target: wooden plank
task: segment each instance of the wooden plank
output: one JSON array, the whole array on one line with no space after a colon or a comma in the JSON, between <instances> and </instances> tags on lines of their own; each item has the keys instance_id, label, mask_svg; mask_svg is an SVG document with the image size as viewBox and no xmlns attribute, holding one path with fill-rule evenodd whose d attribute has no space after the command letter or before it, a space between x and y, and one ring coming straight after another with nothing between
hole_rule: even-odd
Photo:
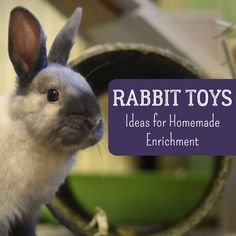
<instances>
[{"instance_id":1,"label":"wooden plank","mask_svg":"<svg viewBox=\"0 0 236 236\"><path fill-rule=\"evenodd\" d=\"M75 8L79 6L83 8L84 13L83 16L83 20L81 26L81 30L92 28L103 24L109 22L116 20L119 16L120 12L118 8L113 4L109 1L105 0L70 0L66 1L50 0L46 0L49 2L55 7L63 14L68 17L71 15Z\"/></svg>"}]
</instances>

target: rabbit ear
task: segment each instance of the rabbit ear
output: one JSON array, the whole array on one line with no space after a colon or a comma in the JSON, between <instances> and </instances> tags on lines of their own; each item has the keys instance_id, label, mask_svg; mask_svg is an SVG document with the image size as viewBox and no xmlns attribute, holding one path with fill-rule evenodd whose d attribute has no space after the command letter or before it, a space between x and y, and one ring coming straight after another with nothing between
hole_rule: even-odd
<instances>
[{"instance_id":1,"label":"rabbit ear","mask_svg":"<svg viewBox=\"0 0 236 236\"><path fill-rule=\"evenodd\" d=\"M75 40L79 29L82 14L82 10L81 8L77 8L69 19L68 21L62 29L58 34L53 43L49 53L48 60L53 63L57 63L59 64L66 65L67 61L69 57L70 51L73 46Z\"/></svg>"},{"instance_id":2,"label":"rabbit ear","mask_svg":"<svg viewBox=\"0 0 236 236\"><path fill-rule=\"evenodd\" d=\"M13 64L15 70L19 78L19 86L26 87L32 80L35 75L42 69L47 66L46 40L45 35L41 26L37 19L26 9L22 7L17 7L12 10L10 15L9 28L9 37L8 48L9 56Z\"/></svg>"}]
</instances>

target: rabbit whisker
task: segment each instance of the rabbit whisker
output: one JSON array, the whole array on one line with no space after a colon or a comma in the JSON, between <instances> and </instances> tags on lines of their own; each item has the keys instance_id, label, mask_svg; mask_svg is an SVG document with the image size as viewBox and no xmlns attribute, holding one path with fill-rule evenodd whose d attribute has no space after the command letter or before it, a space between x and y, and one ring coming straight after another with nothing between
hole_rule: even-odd
<instances>
[{"instance_id":1,"label":"rabbit whisker","mask_svg":"<svg viewBox=\"0 0 236 236\"><path fill-rule=\"evenodd\" d=\"M122 58L126 58L124 56L119 58L118 58L104 63L98 66L90 72L89 72L85 78L87 79L96 72L100 69L108 65L110 65L115 62L124 59Z\"/></svg>"}]
</instances>

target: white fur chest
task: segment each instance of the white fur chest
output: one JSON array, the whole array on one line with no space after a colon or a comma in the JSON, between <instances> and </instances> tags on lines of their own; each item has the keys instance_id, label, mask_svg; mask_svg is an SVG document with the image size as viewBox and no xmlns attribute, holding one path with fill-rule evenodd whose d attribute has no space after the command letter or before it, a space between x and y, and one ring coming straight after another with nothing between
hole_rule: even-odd
<instances>
[{"instance_id":1,"label":"white fur chest","mask_svg":"<svg viewBox=\"0 0 236 236\"><path fill-rule=\"evenodd\" d=\"M47 150L45 148L37 146L31 139L20 122L12 122L12 121L7 114L6 102L0 96L0 187L1 191L0 198L0 219L11 218L21 214L21 212L36 209L43 203L48 202L53 196L63 182L68 173L75 161L75 157L64 156L58 152Z\"/></svg>"}]
</instances>

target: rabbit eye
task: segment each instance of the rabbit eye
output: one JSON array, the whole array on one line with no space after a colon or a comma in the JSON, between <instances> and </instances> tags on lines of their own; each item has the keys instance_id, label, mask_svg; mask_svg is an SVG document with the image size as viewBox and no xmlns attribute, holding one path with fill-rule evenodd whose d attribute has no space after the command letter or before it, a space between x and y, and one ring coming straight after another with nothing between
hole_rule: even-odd
<instances>
[{"instance_id":1,"label":"rabbit eye","mask_svg":"<svg viewBox=\"0 0 236 236\"><path fill-rule=\"evenodd\" d=\"M59 97L59 92L55 89L49 89L47 93L47 99L49 102L53 102L58 101Z\"/></svg>"}]
</instances>

